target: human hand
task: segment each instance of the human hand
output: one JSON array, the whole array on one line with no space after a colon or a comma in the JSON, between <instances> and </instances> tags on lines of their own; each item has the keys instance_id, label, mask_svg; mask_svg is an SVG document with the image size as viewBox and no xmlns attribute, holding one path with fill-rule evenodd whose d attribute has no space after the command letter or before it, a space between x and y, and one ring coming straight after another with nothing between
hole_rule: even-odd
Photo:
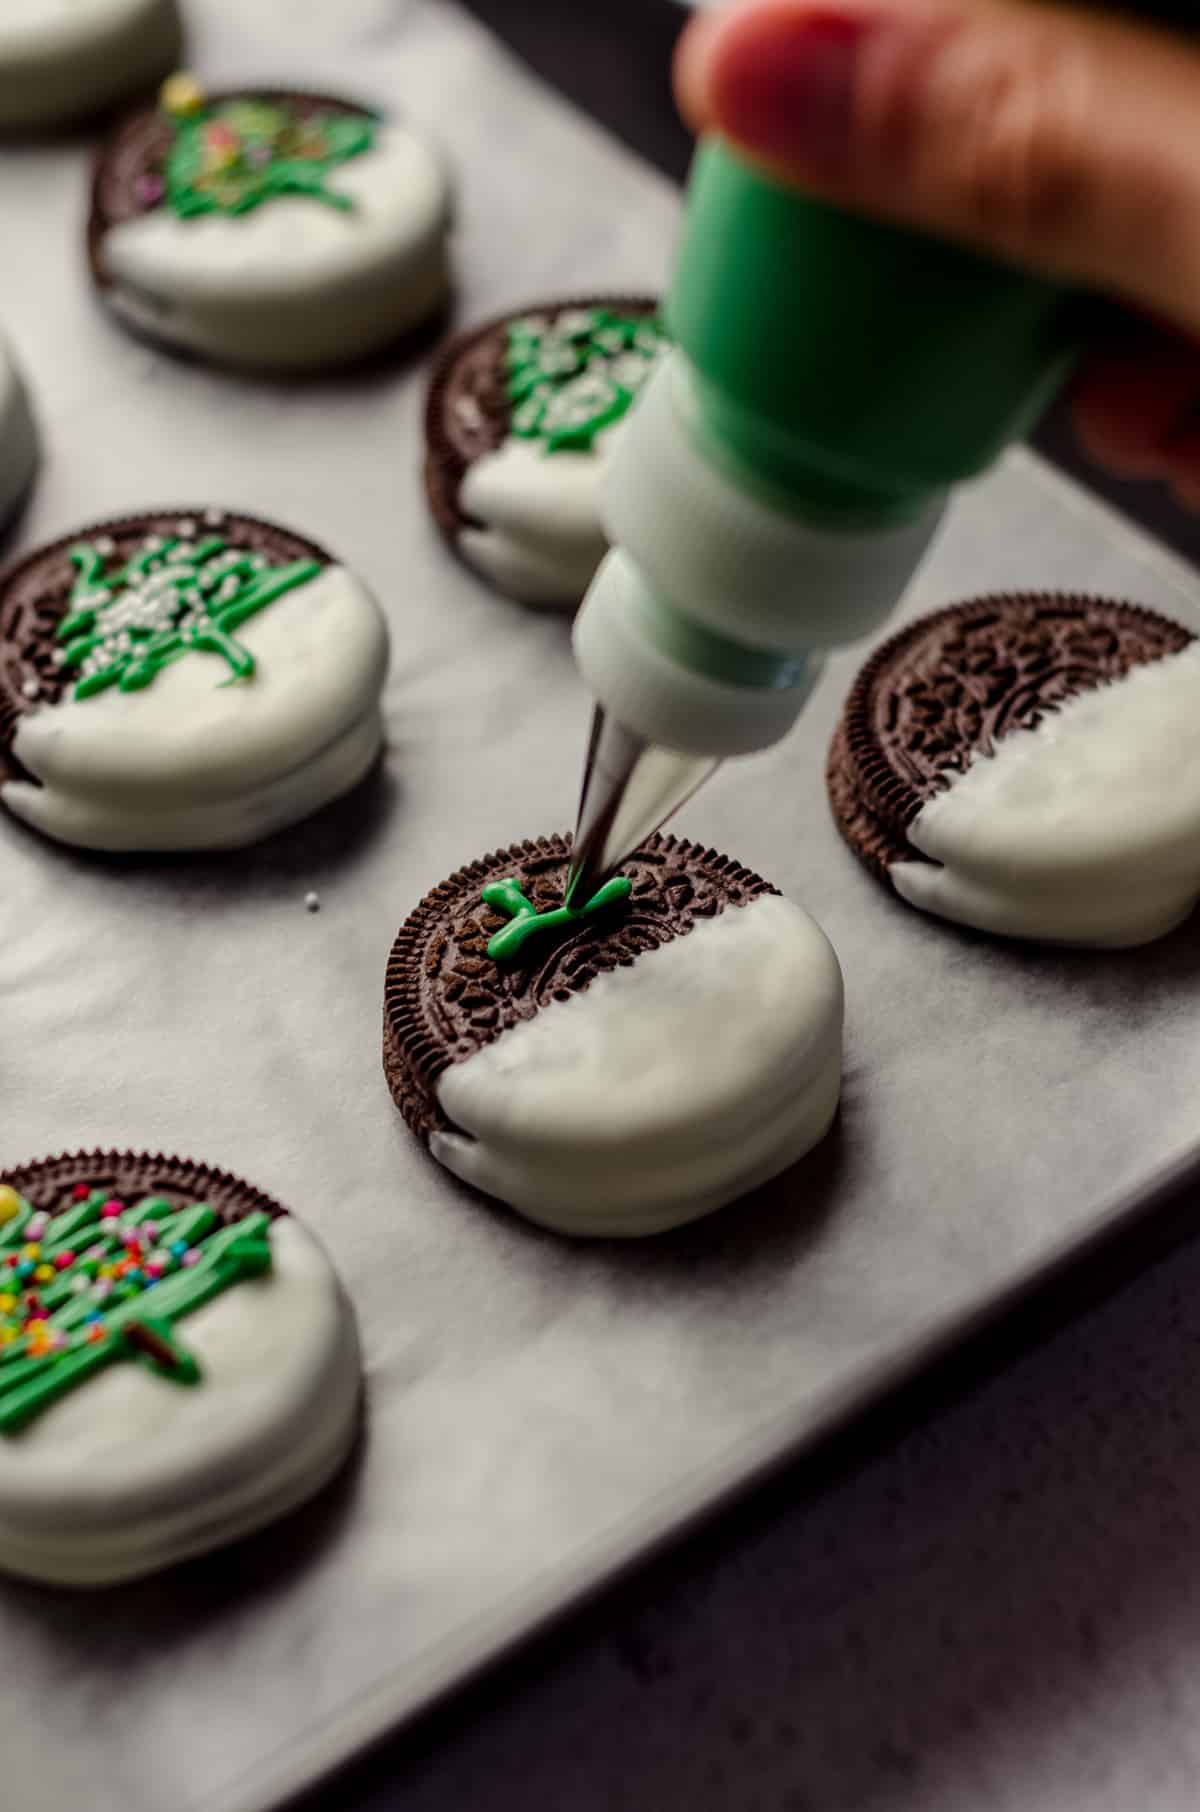
<instances>
[{"instance_id":1,"label":"human hand","mask_svg":"<svg viewBox=\"0 0 1200 1812\"><path fill-rule=\"evenodd\" d=\"M1189 507L1200 508L1200 50L1184 39L1120 18L1021 0L743 0L741 5L697 17L681 38L675 85L683 112L695 130L718 130L788 180L849 207L919 227L1110 295L1135 310L1113 341L1090 350L1074 383L1076 428L1089 452L1123 476L1165 478Z\"/></svg>"}]
</instances>

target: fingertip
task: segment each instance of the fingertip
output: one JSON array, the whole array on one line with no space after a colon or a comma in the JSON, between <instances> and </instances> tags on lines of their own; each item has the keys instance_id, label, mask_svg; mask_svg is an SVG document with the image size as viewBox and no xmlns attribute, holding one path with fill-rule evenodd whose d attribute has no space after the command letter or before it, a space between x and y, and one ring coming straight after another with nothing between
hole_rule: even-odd
<instances>
[{"instance_id":1,"label":"fingertip","mask_svg":"<svg viewBox=\"0 0 1200 1812\"><path fill-rule=\"evenodd\" d=\"M801 181L837 179L851 147L856 77L860 54L882 0L748 0L743 4L705 15L685 32L677 52L676 83L682 112L697 131L717 131L786 177Z\"/></svg>"},{"instance_id":2,"label":"fingertip","mask_svg":"<svg viewBox=\"0 0 1200 1812\"><path fill-rule=\"evenodd\" d=\"M673 58L673 81L677 104L686 123L698 134L711 126L711 72L714 48L729 20L728 12L717 10L694 14L678 40Z\"/></svg>"}]
</instances>

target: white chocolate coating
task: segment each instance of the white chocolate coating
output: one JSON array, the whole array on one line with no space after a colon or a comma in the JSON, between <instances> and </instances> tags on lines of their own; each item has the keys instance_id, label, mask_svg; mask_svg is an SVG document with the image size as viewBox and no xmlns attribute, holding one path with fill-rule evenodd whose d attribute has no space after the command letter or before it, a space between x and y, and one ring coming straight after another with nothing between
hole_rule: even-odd
<instances>
[{"instance_id":1,"label":"white chocolate coating","mask_svg":"<svg viewBox=\"0 0 1200 1812\"><path fill-rule=\"evenodd\" d=\"M387 630L378 606L361 582L345 569L333 565L249 618L236 635L256 659L253 677L229 685L220 657L192 654L164 668L145 690L122 694L116 687L79 702L69 695L22 717L12 746L19 761L40 784L15 780L0 788L0 798L16 815L59 840L108 851L239 847L297 820L358 782L381 746L379 703L387 662Z\"/></svg>"},{"instance_id":2,"label":"white chocolate coating","mask_svg":"<svg viewBox=\"0 0 1200 1812\"><path fill-rule=\"evenodd\" d=\"M170 71L180 51L181 33L175 0L4 0L0 8L0 131L54 126L77 120L149 89Z\"/></svg>"},{"instance_id":3,"label":"white chocolate coating","mask_svg":"<svg viewBox=\"0 0 1200 1812\"><path fill-rule=\"evenodd\" d=\"M52 1404L21 1433L0 1437L0 1568L50 1583L98 1587L143 1575L233 1540L284 1514L318 1491L345 1461L355 1438L361 1402L361 1366L354 1312L322 1248L296 1221L286 1216L271 1225L272 1273L235 1284L179 1323L178 1334L202 1366L202 1380L191 1387L174 1384L135 1361L117 1361Z\"/></svg>"},{"instance_id":4,"label":"white chocolate coating","mask_svg":"<svg viewBox=\"0 0 1200 1812\"><path fill-rule=\"evenodd\" d=\"M442 1075L438 1087L439 1104L458 1130L432 1134L431 1153L460 1178L556 1231L583 1236L640 1236L660 1232L707 1214L785 1170L821 1140L832 1122L840 1094L843 987L837 959L823 932L801 908L777 896L764 896L718 915L624 968L597 977L582 993L549 1005Z\"/></svg>"},{"instance_id":5,"label":"white chocolate coating","mask_svg":"<svg viewBox=\"0 0 1200 1812\"><path fill-rule=\"evenodd\" d=\"M5 524L21 500L34 474L38 456L37 434L26 388L5 341L0 336L0 529Z\"/></svg>"},{"instance_id":6,"label":"white chocolate coating","mask_svg":"<svg viewBox=\"0 0 1200 1812\"><path fill-rule=\"evenodd\" d=\"M1188 916L1200 895L1200 642L1132 671L1116 681L1073 697L1033 729L1018 729L1000 739L992 756L979 758L922 809L908 831L909 842L935 863L897 862L889 871L896 890L914 906L983 930L1046 942L1107 947L1135 946L1161 936Z\"/></svg>"},{"instance_id":7,"label":"white chocolate coating","mask_svg":"<svg viewBox=\"0 0 1200 1812\"><path fill-rule=\"evenodd\" d=\"M511 436L496 450L469 465L459 490L459 508L486 526L461 528L456 542L464 558L504 593L532 605L573 610L582 596L607 548L601 521L601 503L608 455L616 426L598 437L592 452L561 450L548 454L541 443Z\"/></svg>"},{"instance_id":8,"label":"white chocolate coating","mask_svg":"<svg viewBox=\"0 0 1200 1812\"><path fill-rule=\"evenodd\" d=\"M345 363L377 350L416 326L440 304L448 288L449 187L441 164L425 142L399 126L382 125L372 148L332 169L328 184L354 203L347 211L310 197L287 195L268 200L241 216L212 214L181 220L165 203L137 219L118 224L103 237L102 256L113 285L102 293L116 313L155 338L223 362L260 368L297 369Z\"/></svg>"}]
</instances>

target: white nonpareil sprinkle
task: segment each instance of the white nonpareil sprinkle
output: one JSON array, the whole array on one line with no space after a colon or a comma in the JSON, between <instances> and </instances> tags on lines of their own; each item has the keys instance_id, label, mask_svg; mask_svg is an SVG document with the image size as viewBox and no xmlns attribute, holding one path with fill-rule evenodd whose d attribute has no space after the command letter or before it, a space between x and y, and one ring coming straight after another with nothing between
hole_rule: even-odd
<instances>
[{"instance_id":1,"label":"white nonpareil sprinkle","mask_svg":"<svg viewBox=\"0 0 1200 1812\"><path fill-rule=\"evenodd\" d=\"M36 700L40 695L40 685L38 680L31 676L24 681L21 688L23 696L29 700Z\"/></svg>"},{"instance_id":2,"label":"white nonpareil sprinkle","mask_svg":"<svg viewBox=\"0 0 1200 1812\"><path fill-rule=\"evenodd\" d=\"M314 891L310 891L305 894L304 901L305 909L310 913L319 912L321 905L320 895Z\"/></svg>"},{"instance_id":3,"label":"white nonpareil sprinkle","mask_svg":"<svg viewBox=\"0 0 1200 1812\"><path fill-rule=\"evenodd\" d=\"M235 569L249 561L256 572L270 565L266 558L235 546L205 560L199 568L193 559L182 558L183 549L172 549L163 557L148 562L145 572L116 594L109 588L97 587L73 599L73 605L97 609L96 631L103 639L87 653L77 672L84 681L132 653L135 633L140 641L173 631L185 637L214 629L204 591L214 589L216 608L235 600L246 581ZM149 548L161 538L148 537L145 546Z\"/></svg>"},{"instance_id":4,"label":"white nonpareil sprinkle","mask_svg":"<svg viewBox=\"0 0 1200 1812\"><path fill-rule=\"evenodd\" d=\"M586 335L591 331L593 324L593 313L589 310L566 310L559 315L555 324L555 331L563 336Z\"/></svg>"}]
</instances>

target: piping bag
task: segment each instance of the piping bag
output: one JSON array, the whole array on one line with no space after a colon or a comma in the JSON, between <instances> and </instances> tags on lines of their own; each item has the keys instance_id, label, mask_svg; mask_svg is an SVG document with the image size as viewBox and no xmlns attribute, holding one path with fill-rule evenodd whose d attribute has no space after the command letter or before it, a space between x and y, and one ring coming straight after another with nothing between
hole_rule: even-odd
<instances>
[{"instance_id":1,"label":"piping bag","mask_svg":"<svg viewBox=\"0 0 1200 1812\"><path fill-rule=\"evenodd\" d=\"M575 909L728 758L767 748L790 730L818 678L828 649L870 634L886 619L919 564L955 484L980 472L1033 423L1071 370L1095 302L1082 293L923 234L853 215L787 187L716 135L701 140L690 175L681 244L664 311L674 345L627 418L606 477L604 517L610 548L581 606L574 632L575 657L595 702L566 900ZM1165 4L1125 9L1166 15Z\"/></svg>"}]
</instances>

